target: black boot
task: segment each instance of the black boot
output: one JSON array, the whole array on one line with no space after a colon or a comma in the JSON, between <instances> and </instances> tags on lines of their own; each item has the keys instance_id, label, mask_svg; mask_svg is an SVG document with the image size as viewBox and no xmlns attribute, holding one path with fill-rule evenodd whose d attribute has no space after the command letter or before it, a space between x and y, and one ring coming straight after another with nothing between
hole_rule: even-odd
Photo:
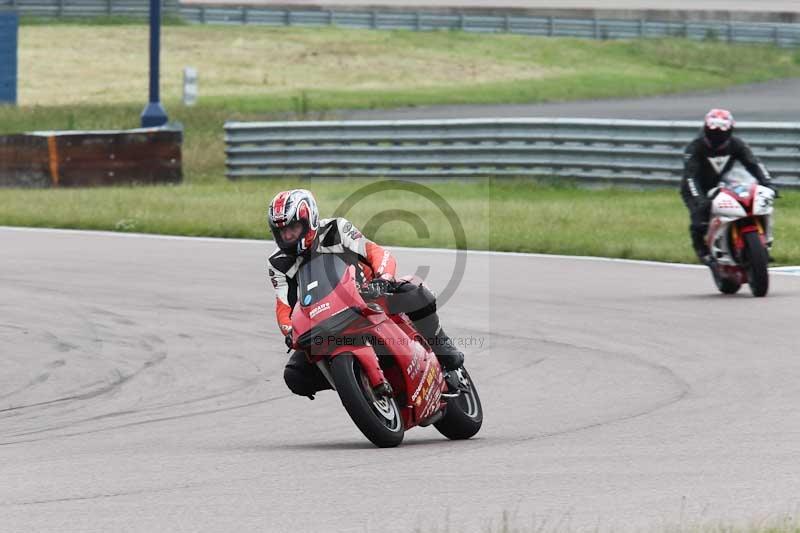
<instances>
[{"instance_id":1,"label":"black boot","mask_svg":"<svg viewBox=\"0 0 800 533\"><path fill-rule=\"evenodd\" d=\"M464 365L464 353L457 349L453 342L440 326L436 335L432 338L426 338L429 344L445 370L454 370Z\"/></svg>"},{"instance_id":2,"label":"black boot","mask_svg":"<svg viewBox=\"0 0 800 533\"><path fill-rule=\"evenodd\" d=\"M698 258L701 263L707 266L711 266L713 259L703 236L703 233L698 231L692 231L691 234L693 247Z\"/></svg>"},{"instance_id":3,"label":"black boot","mask_svg":"<svg viewBox=\"0 0 800 533\"><path fill-rule=\"evenodd\" d=\"M423 318L413 321L417 329L426 340L442 366L446 370L453 370L462 366L464 362L464 354L458 350L453 342L442 329L440 325L438 316L435 312Z\"/></svg>"}]
</instances>

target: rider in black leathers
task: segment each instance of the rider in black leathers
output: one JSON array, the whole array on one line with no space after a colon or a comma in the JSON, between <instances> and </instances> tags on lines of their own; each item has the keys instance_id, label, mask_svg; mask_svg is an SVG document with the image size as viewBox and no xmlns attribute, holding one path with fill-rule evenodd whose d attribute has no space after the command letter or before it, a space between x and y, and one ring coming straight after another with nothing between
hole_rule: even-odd
<instances>
[{"instance_id":1,"label":"rider in black leathers","mask_svg":"<svg viewBox=\"0 0 800 533\"><path fill-rule=\"evenodd\" d=\"M702 263L710 265L712 260L708 246L705 240L710 214L710 202L707 196L708 191L717 186L722 175L729 170L738 161L762 184L777 191L766 168L742 139L732 135L735 123L730 112L722 109L712 109L706 116L702 134L692 141L684 150L684 174L681 184L681 196L690 214L690 235L695 252Z\"/></svg>"}]
</instances>

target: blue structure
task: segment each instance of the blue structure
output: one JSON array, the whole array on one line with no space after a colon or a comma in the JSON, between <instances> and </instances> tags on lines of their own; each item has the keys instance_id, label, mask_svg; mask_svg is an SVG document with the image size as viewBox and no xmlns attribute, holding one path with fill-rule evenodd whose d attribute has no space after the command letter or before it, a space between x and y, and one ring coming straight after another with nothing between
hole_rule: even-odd
<instances>
[{"instance_id":1,"label":"blue structure","mask_svg":"<svg viewBox=\"0 0 800 533\"><path fill-rule=\"evenodd\" d=\"M14 11L8 11L0 10L0 104L17 104L17 58L18 36L18 14Z\"/></svg>"},{"instance_id":2,"label":"blue structure","mask_svg":"<svg viewBox=\"0 0 800 533\"><path fill-rule=\"evenodd\" d=\"M160 37L161 15L161 4L160 0L150 0L150 76L149 101L142 113L141 118L141 127L159 127L165 125L168 121L167 115L160 101L159 87L160 81Z\"/></svg>"}]
</instances>

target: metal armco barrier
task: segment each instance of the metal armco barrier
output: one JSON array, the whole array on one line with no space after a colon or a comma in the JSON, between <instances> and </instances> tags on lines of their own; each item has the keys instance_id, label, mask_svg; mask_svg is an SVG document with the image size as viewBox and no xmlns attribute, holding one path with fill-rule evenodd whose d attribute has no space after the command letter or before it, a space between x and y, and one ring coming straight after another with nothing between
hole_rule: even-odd
<instances>
[{"instance_id":1,"label":"metal armco barrier","mask_svg":"<svg viewBox=\"0 0 800 533\"><path fill-rule=\"evenodd\" d=\"M689 21L667 22L645 20L581 19L569 19L512 15L496 15L448 14L407 11L378 11L274 9L244 6L181 5L180 11L183 18L189 22L213 24L255 24L277 26L320 26L333 25L351 28L391 30L454 30L485 33L509 33L539 36L602 39L625 39L671 37L683 37L696 40L716 40L728 42L772 44L783 47L800 47L800 25L788 23L761 23L706 21Z\"/></svg>"},{"instance_id":2,"label":"metal armco barrier","mask_svg":"<svg viewBox=\"0 0 800 533\"><path fill-rule=\"evenodd\" d=\"M149 13L149 0L0 0L0 10L4 7L13 8L22 16L50 18L55 17L80 17L113 16L134 17L138 18L147 17ZM175 15L179 13L178 1L174 0L161 0L162 12L166 14Z\"/></svg>"},{"instance_id":3,"label":"metal armco barrier","mask_svg":"<svg viewBox=\"0 0 800 533\"><path fill-rule=\"evenodd\" d=\"M673 37L684 37L697 40L716 40L728 42L772 44L783 47L800 47L800 28L798 24L773 22L667 21L522 16L517 14L499 14L445 13L405 10L374 10L286 8L266 8L250 5L204 5L180 4L175 0L161 0L164 14L178 15L188 22L214 24L255 24L277 26L320 26L335 25L349 28L422 31L435 30L455 30L484 33L509 33L540 36L603 39L623 39ZM114 16L147 17L150 3L146 0L0 0L0 8L13 8L22 16L46 17L79 17Z\"/></svg>"},{"instance_id":4,"label":"metal armco barrier","mask_svg":"<svg viewBox=\"0 0 800 533\"><path fill-rule=\"evenodd\" d=\"M169 183L180 183L182 179L182 159L181 155L182 131L178 129L155 128L117 131L99 131L39 132L23 134L0 136L0 187L77 187Z\"/></svg>"},{"instance_id":5,"label":"metal armco barrier","mask_svg":"<svg viewBox=\"0 0 800 533\"><path fill-rule=\"evenodd\" d=\"M470 120L349 121L332 122L229 122L225 124L227 178L300 176L305 177L370 177L449 178L538 176L591 180L660 184L677 183L683 172L683 147L701 130L699 123L624 120L555 119L476 119ZM737 124L737 133L747 140L780 185L800 188L800 123L753 123Z\"/></svg>"}]
</instances>

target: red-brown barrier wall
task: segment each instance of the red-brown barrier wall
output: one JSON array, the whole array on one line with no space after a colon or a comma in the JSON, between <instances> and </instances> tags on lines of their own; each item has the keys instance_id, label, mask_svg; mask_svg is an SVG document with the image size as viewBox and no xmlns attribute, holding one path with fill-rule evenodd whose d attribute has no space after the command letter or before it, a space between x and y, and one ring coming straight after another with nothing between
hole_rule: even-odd
<instances>
[{"instance_id":1,"label":"red-brown barrier wall","mask_svg":"<svg viewBox=\"0 0 800 533\"><path fill-rule=\"evenodd\" d=\"M115 185L178 183L182 181L181 153L182 131L171 129L139 129L135 130L96 132L42 132L26 134L0 136L0 187L85 187Z\"/></svg>"}]
</instances>

